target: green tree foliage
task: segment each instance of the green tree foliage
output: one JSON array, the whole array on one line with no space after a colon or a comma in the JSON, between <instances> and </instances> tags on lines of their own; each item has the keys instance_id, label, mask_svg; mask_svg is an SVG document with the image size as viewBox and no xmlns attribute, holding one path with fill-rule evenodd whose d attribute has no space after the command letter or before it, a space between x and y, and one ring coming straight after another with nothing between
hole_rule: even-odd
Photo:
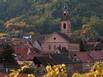
<instances>
[{"instance_id":1,"label":"green tree foliage","mask_svg":"<svg viewBox=\"0 0 103 77\"><path fill-rule=\"evenodd\" d=\"M103 35L102 29L103 25L102 26L103 22L102 23L103 19L103 1L101 0L69 0L0 0L0 20L4 21L2 22L8 21L14 19L13 23L15 23L19 21L24 21L28 24L26 25L27 27L23 30L30 32L28 31L33 31L41 33L48 33L59 30L59 28L58 28L60 24L60 19L62 16L63 7L64 5L68 6L68 9L70 14L73 27L73 30L78 29L79 29L83 26L81 25L87 24L93 27L95 31L101 33ZM1 25L2 21L1 23L0 21L0 27ZM46 32L45 30L46 28ZM52 31L51 30L52 28Z\"/></svg>"},{"instance_id":2,"label":"green tree foliage","mask_svg":"<svg viewBox=\"0 0 103 77\"><path fill-rule=\"evenodd\" d=\"M3 51L0 53L0 60L3 64L3 62L8 63L10 62L11 63L15 61L14 59L13 52L14 52L10 45L6 44L4 44L1 46Z\"/></svg>"}]
</instances>

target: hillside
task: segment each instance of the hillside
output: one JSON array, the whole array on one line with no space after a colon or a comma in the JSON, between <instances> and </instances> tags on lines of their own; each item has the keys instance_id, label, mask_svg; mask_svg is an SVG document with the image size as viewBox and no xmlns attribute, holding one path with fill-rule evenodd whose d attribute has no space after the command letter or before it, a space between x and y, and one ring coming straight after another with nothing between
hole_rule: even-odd
<instances>
[{"instance_id":1,"label":"hillside","mask_svg":"<svg viewBox=\"0 0 103 77\"><path fill-rule=\"evenodd\" d=\"M89 25L89 27L92 27L92 31L93 30L98 34L99 34L103 35L103 30L102 32L103 24L102 26L103 22L103 0L70 0L37 0L0 0L0 31L1 31L5 32L8 28L12 28L12 26L7 27L7 29L4 28L9 24L21 24L23 21L23 25L20 25L24 27L19 28L25 31L25 32L29 32L32 31L45 34L45 33L49 33L55 31L59 31L60 18L61 18L63 7L65 5L67 6L70 13L72 25L73 25L73 30L79 30L84 25ZM8 31L12 31L10 30L8 30Z\"/></svg>"}]
</instances>

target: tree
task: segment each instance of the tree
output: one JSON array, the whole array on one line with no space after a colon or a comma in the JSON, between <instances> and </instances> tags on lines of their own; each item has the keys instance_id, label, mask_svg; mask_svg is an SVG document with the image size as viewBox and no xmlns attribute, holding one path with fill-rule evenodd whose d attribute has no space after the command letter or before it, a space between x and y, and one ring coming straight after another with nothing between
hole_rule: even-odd
<instances>
[{"instance_id":1,"label":"tree","mask_svg":"<svg viewBox=\"0 0 103 77\"><path fill-rule=\"evenodd\" d=\"M3 50L0 55L0 59L2 63L6 64L15 62L14 56L13 55L14 51L10 45L6 43L2 45Z\"/></svg>"},{"instance_id":2,"label":"tree","mask_svg":"<svg viewBox=\"0 0 103 77\"><path fill-rule=\"evenodd\" d=\"M91 68L91 70L87 73L74 73L72 77L102 77L103 75L103 62L96 62Z\"/></svg>"},{"instance_id":3,"label":"tree","mask_svg":"<svg viewBox=\"0 0 103 77\"><path fill-rule=\"evenodd\" d=\"M86 51L85 43L82 39L80 42L80 51Z\"/></svg>"},{"instance_id":4,"label":"tree","mask_svg":"<svg viewBox=\"0 0 103 77\"><path fill-rule=\"evenodd\" d=\"M58 20L59 19L62 17L63 6L65 5L69 7L68 8L70 15L73 27L73 30L78 29L84 24L90 25L90 27L92 23L93 25L95 20L96 20L95 24L96 28L95 27L96 32L98 32L103 35L102 26L103 22L103 0L72 0L0 0L0 21L4 21L2 22L4 23L0 22L0 27L1 31L5 31L4 26L5 21L8 21L12 19L15 19L15 23L19 23L20 24L20 20L21 21L25 20L27 25L25 29L23 28L21 28L25 30L26 31L33 31L41 33L45 33L49 33L51 29L51 32L56 31L59 29L57 28L54 30L52 27L58 27L53 25L59 25L60 19L59 22L54 22L54 19ZM45 31L45 21L47 21L48 22L46 28L47 26L46 32ZM52 23L47 20L49 19L52 18L52 20L50 20L54 23ZM9 25L13 24L9 22L8 25ZM35 26L39 26L39 28L37 27ZM17 21L19 20L19 22ZM19 16L19 19L18 18Z\"/></svg>"}]
</instances>

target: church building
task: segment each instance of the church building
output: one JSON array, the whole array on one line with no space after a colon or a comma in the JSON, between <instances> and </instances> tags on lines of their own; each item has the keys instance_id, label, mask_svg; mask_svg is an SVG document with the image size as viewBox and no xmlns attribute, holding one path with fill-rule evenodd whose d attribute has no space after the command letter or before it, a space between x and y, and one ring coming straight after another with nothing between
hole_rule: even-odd
<instances>
[{"instance_id":1,"label":"church building","mask_svg":"<svg viewBox=\"0 0 103 77\"><path fill-rule=\"evenodd\" d=\"M71 27L72 27L69 13L67 9L68 8L64 8L62 17L60 27L60 32L55 32L49 35L48 34L48 38L47 36L44 41L41 43L42 51L44 53L56 53L57 52L58 54L58 48L65 48L69 51L73 52L77 52L81 50L78 48L80 48L78 43L72 41L71 37L72 33L72 31Z\"/></svg>"}]
</instances>

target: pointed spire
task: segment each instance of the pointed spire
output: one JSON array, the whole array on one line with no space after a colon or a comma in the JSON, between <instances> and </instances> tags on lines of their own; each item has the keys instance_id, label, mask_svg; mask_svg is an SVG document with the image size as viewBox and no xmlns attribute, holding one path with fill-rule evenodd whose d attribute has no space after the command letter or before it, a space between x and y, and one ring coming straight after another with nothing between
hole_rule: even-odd
<instances>
[{"instance_id":1,"label":"pointed spire","mask_svg":"<svg viewBox=\"0 0 103 77\"><path fill-rule=\"evenodd\" d=\"M65 5L63 9L63 19L61 20L70 20L70 17L68 9L66 5Z\"/></svg>"}]
</instances>

